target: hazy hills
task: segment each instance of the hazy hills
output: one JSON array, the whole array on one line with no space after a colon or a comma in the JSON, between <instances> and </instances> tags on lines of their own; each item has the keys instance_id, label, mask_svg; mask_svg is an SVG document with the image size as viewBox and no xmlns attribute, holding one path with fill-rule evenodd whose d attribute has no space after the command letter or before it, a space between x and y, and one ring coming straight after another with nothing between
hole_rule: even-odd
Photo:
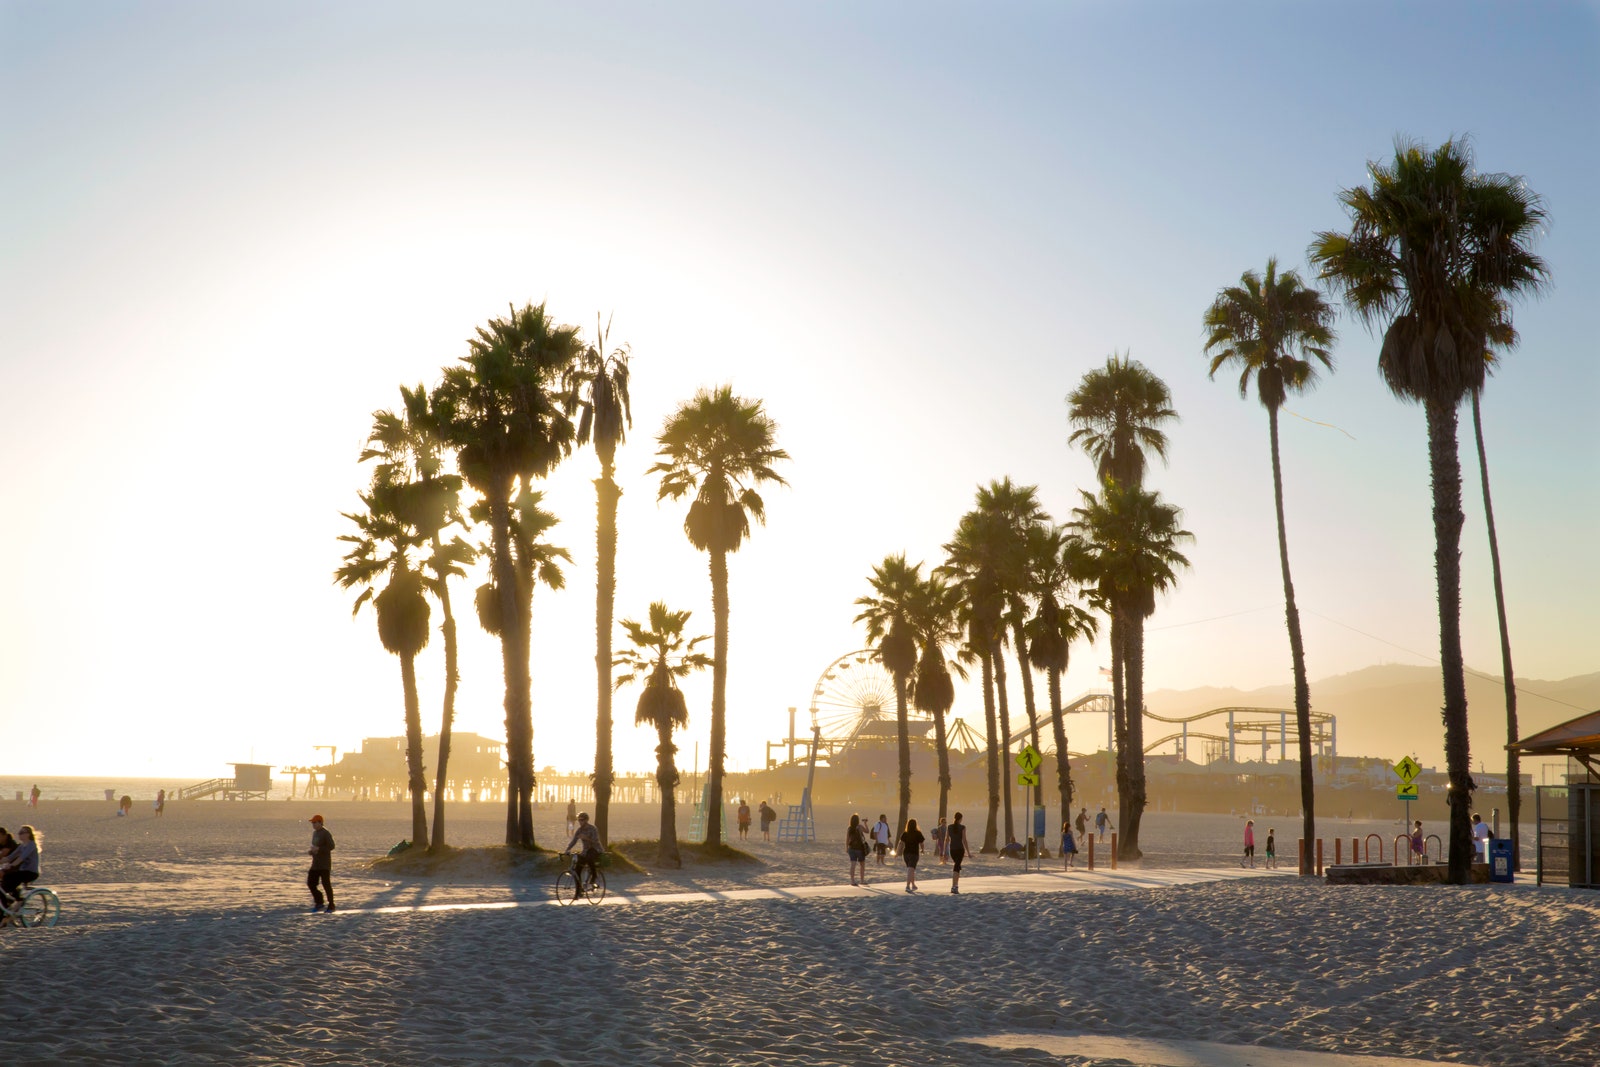
<instances>
[{"instance_id":1,"label":"hazy hills","mask_svg":"<svg viewBox=\"0 0 1600 1067\"><path fill-rule=\"evenodd\" d=\"M1426 767L1444 768L1441 673L1438 667L1382 665L1311 682L1312 708L1337 715L1337 741L1339 754L1397 757L1411 753ZM1600 707L1600 672L1559 680L1519 679L1517 683L1519 731L1524 737ZM1472 767L1504 773L1506 733L1503 680L1470 673L1466 675ZM1160 715L1188 715L1223 706L1293 708L1292 683L1247 691L1222 687L1147 692L1146 707ZM1226 732L1208 724L1206 732Z\"/></svg>"}]
</instances>

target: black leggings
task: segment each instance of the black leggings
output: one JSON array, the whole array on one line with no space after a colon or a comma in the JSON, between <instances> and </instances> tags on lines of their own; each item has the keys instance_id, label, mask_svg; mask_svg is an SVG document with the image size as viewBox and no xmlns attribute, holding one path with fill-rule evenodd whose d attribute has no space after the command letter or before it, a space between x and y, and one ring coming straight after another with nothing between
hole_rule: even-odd
<instances>
[{"instance_id":1,"label":"black leggings","mask_svg":"<svg viewBox=\"0 0 1600 1067\"><path fill-rule=\"evenodd\" d=\"M308 871L306 883L316 905L320 906L324 904L323 890L326 890L326 902L329 907L333 906L333 892L331 884L331 869L325 868L321 869L313 868Z\"/></svg>"},{"instance_id":2,"label":"black leggings","mask_svg":"<svg viewBox=\"0 0 1600 1067\"><path fill-rule=\"evenodd\" d=\"M0 878L0 901L8 905L17 895L20 887L33 882L38 878L37 872L16 870L7 870Z\"/></svg>"},{"instance_id":3,"label":"black leggings","mask_svg":"<svg viewBox=\"0 0 1600 1067\"><path fill-rule=\"evenodd\" d=\"M965 850L956 850L951 853L953 864L953 874L959 874L961 870L963 861L966 854Z\"/></svg>"}]
</instances>

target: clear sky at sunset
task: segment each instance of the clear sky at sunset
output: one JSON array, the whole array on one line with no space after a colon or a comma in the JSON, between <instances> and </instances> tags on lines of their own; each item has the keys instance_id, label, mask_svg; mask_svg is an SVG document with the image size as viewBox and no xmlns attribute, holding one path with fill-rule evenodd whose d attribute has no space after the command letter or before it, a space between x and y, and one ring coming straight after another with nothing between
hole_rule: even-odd
<instances>
[{"instance_id":1,"label":"clear sky at sunset","mask_svg":"<svg viewBox=\"0 0 1600 1067\"><path fill-rule=\"evenodd\" d=\"M1263 409L1205 373L1200 317L1217 290L1273 256L1301 270L1312 233L1344 223L1336 197L1405 134L1429 144L1470 134L1481 169L1521 174L1547 201L1550 292L1515 309L1522 342L1494 377L1483 403L1518 677L1550 680L1600 670L1594 546L1600 511L1594 306L1600 286L1600 7L1582 3L514 4L57 4L0 0L0 557L11 561L0 587L0 771L17 774L215 775L230 761L310 762L313 747L403 731L399 665L331 577L365 471L356 461L374 412L459 358L475 325L529 299L590 331L599 311L633 350L634 430L620 454L619 619L663 598L711 632L708 568L646 473L663 418L699 387L724 382L765 403L793 460L754 537L731 561L730 768L754 768L831 659L864 644L854 605L874 564L899 551L933 564L980 482L1011 475L1064 520L1093 473L1067 442L1065 394L1113 350L1127 350L1169 383L1181 421L1149 482L1185 511L1193 566L1149 623L1148 687L1259 686L1289 682ZM1381 662L1434 663L1438 647L1425 419L1378 380L1375 337L1341 313L1335 370L1282 421L1288 534L1313 680ZM581 450L544 486L573 559L565 590L535 596L535 763L584 770L593 760L594 454ZM1463 420L1465 635L1468 667L1499 674L1499 651L1469 416ZM502 691L497 644L466 622L457 728L500 735ZM617 698L619 765L650 768L654 735L632 725L633 691ZM691 680L683 764L708 735L710 674ZM443 654L437 639L418 662L428 732L437 730ZM1075 648L1066 692L1097 688L1105 649ZM982 723L974 689L961 691L954 714ZM1474 760L1497 751L1504 738L1473 737Z\"/></svg>"}]
</instances>

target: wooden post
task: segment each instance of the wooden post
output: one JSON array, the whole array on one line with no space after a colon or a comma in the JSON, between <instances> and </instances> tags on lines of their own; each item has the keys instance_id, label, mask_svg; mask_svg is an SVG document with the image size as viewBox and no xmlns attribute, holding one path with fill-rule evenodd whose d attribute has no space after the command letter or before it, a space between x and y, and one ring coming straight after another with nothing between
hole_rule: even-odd
<instances>
[{"instance_id":1,"label":"wooden post","mask_svg":"<svg viewBox=\"0 0 1600 1067\"><path fill-rule=\"evenodd\" d=\"M1303 876L1307 873L1306 856L1306 843L1305 839L1301 838L1297 840L1297 874Z\"/></svg>"},{"instance_id":2,"label":"wooden post","mask_svg":"<svg viewBox=\"0 0 1600 1067\"><path fill-rule=\"evenodd\" d=\"M1335 838L1335 865L1342 865L1342 838Z\"/></svg>"},{"instance_id":3,"label":"wooden post","mask_svg":"<svg viewBox=\"0 0 1600 1067\"><path fill-rule=\"evenodd\" d=\"M1352 836L1352 863L1360 863L1360 838Z\"/></svg>"},{"instance_id":4,"label":"wooden post","mask_svg":"<svg viewBox=\"0 0 1600 1067\"><path fill-rule=\"evenodd\" d=\"M1095 869L1095 835L1091 833L1086 835L1087 839L1087 869L1091 871Z\"/></svg>"},{"instance_id":5,"label":"wooden post","mask_svg":"<svg viewBox=\"0 0 1600 1067\"><path fill-rule=\"evenodd\" d=\"M1111 842L1112 846L1111 857L1111 866L1114 871L1117 867L1118 857L1118 834L1114 830L1111 835Z\"/></svg>"},{"instance_id":6,"label":"wooden post","mask_svg":"<svg viewBox=\"0 0 1600 1067\"><path fill-rule=\"evenodd\" d=\"M1317 877L1323 876L1323 839L1316 839L1316 868L1315 873Z\"/></svg>"}]
</instances>

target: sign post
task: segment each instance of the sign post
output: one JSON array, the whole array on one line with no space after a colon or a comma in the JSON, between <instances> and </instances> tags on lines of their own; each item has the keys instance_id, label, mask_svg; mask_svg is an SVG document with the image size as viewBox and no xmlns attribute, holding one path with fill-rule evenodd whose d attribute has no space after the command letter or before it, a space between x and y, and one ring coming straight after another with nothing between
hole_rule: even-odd
<instances>
[{"instance_id":1,"label":"sign post","mask_svg":"<svg viewBox=\"0 0 1600 1067\"><path fill-rule=\"evenodd\" d=\"M1420 799L1420 790L1415 780L1422 769L1411 756L1407 755L1394 764L1393 769L1399 780L1396 791L1397 799L1404 801L1406 805L1404 826L1408 837L1412 829L1412 822L1410 816L1410 802ZM1394 859L1398 866L1398 855Z\"/></svg>"},{"instance_id":2,"label":"sign post","mask_svg":"<svg viewBox=\"0 0 1600 1067\"><path fill-rule=\"evenodd\" d=\"M1042 756L1032 744L1025 744L1015 757L1015 761L1021 772L1017 777L1017 784L1023 788L1023 810L1028 808L1028 789L1039 787L1040 779L1038 769L1042 762ZM1023 842L1023 851L1024 871L1028 870L1028 852L1027 843ZM1038 837L1036 847L1042 847L1042 839ZM1025 837L1027 827L1025 822Z\"/></svg>"}]
</instances>

